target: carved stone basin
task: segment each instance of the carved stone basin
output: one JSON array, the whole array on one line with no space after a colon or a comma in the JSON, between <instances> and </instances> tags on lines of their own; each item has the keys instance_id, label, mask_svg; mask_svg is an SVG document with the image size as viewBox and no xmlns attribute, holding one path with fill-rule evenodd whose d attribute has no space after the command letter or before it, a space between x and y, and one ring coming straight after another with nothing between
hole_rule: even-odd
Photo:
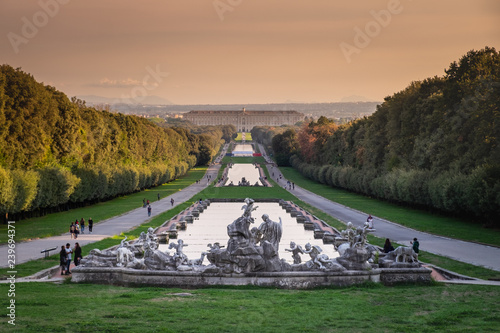
<instances>
[{"instance_id":1,"label":"carved stone basin","mask_svg":"<svg viewBox=\"0 0 500 333\"><path fill-rule=\"evenodd\" d=\"M227 245L228 236L227 227L229 223L237 219L242 213L243 202L212 202L205 211L199 215L199 219L188 225L187 230L178 230L178 238L183 240L188 246L184 249L184 253L190 258L199 258L201 253L208 250L207 244L218 242L222 245ZM255 221L249 228L258 227L262 222L261 216L265 213L274 221L279 222L280 216L283 223L283 233L279 249L279 254L281 259L285 259L288 263L294 263L290 252L285 251L289 246L292 240L303 247L307 243L320 246L325 254L331 258L335 258L339 255L334 249L333 245L327 245L323 244L322 240L314 238L313 225L311 231L305 230L303 225L298 223L296 218L289 216L291 215L281 208L278 202L256 202L257 210L252 213ZM302 255L303 262L309 260L309 255ZM164 249L160 244L160 249Z\"/></svg>"}]
</instances>

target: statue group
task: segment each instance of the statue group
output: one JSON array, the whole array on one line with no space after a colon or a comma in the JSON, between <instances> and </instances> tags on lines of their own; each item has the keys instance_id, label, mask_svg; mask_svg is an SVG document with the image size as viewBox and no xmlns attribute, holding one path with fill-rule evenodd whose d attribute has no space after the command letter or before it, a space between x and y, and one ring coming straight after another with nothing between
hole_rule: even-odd
<instances>
[{"instance_id":1,"label":"statue group","mask_svg":"<svg viewBox=\"0 0 500 333\"><path fill-rule=\"evenodd\" d=\"M367 237L369 227L367 223L362 227L354 229L351 223L347 224L347 229L335 238L335 248L341 256L333 259L322 253L321 247L307 243L303 247L292 241L289 249L284 250L290 252L293 259L293 265L279 257L279 246L283 232L281 217L279 222L274 221L266 214L261 215L262 221L258 227L254 226L255 220L252 214L257 208L253 199L247 198L244 202L242 215L226 227L229 238L225 247L218 242L207 245L207 251L201 253L200 258L189 259L183 251L184 247L189 246L182 239L169 244L167 252L158 249L158 240L151 227L147 233L143 232L135 242L129 242L125 238L117 249L104 251L92 250L88 256L82 260L82 267L119 267L148 270L193 271L230 274L235 273L270 272L303 271L325 271L366 270L371 269L379 257L379 248L368 244ZM419 266L415 255L397 247L394 254L390 253L382 257L382 263L388 267L396 265L400 267ZM309 260L303 263L301 255L309 255ZM208 265L204 265L205 257L208 261Z\"/></svg>"}]
</instances>

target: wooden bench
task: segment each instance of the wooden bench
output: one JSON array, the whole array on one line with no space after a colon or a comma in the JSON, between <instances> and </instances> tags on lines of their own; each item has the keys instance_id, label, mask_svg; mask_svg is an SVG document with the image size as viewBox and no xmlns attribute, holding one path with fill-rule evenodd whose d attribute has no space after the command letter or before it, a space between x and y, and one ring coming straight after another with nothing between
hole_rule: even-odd
<instances>
[{"instance_id":1,"label":"wooden bench","mask_svg":"<svg viewBox=\"0 0 500 333\"><path fill-rule=\"evenodd\" d=\"M55 250L59 248L57 247L52 247L54 248L45 249L40 252L41 253L45 253L45 258L48 258L49 256L49 252Z\"/></svg>"}]
</instances>

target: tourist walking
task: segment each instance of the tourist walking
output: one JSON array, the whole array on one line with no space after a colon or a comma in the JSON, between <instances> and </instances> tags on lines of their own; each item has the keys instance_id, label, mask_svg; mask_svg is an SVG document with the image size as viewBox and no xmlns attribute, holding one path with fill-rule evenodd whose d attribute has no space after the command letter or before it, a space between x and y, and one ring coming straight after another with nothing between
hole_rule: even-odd
<instances>
[{"instance_id":1,"label":"tourist walking","mask_svg":"<svg viewBox=\"0 0 500 333\"><path fill-rule=\"evenodd\" d=\"M77 239L77 238L80 233L80 228L78 220L75 224L75 239Z\"/></svg>"},{"instance_id":2,"label":"tourist walking","mask_svg":"<svg viewBox=\"0 0 500 333\"><path fill-rule=\"evenodd\" d=\"M170 201L172 206L174 205L174 200L172 197Z\"/></svg>"},{"instance_id":3,"label":"tourist walking","mask_svg":"<svg viewBox=\"0 0 500 333\"><path fill-rule=\"evenodd\" d=\"M148 205L147 209L148 215L149 218L151 215L152 210L151 205Z\"/></svg>"},{"instance_id":4,"label":"tourist walking","mask_svg":"<svg viewBox=\"0 0 500 333\"><path fill-rule=\"evenodd\" d=\"M82 217L80 221L81 233L84 234L85 226L85 221L83 217Z\"/></svg>"},{"instance_id":5,"label":"tourist walking","mask_svg":"<svg viewBox=\"0 0 500 333\"><path fill-rule=\"evenodd\" d=\"M66 252L65 247L63 244L61 247L60 255L60 259L61 275L65 275L64 274L66 267L66 260L67 256Z\"/></svg>"},{"instance_id":6,"label":"tourist walking","mask_svg":"<svg viewBox=\"0 0 500 333\"><path fill-rule=\"evenodd\" d=\"M66 270L65 275L67 275L71 274L70 269L71 262L72 258L72 250L70 246L70 243L67 243L66 246L65 250L66 254Z\"/></svg>"},{"instance_id":7,"label":"tourist walking","mask_svg":"<svg viewBox=\"0 0 500 333\"><path fill-rule=\"evenodd\" d=\"M81 246L80 248L78 241L76 244L75 242L75 247L73 251L74 253L74 262L75 266L78 266L82 257L82 251Z\"/></svg>"},{"instance_id":8,"label":"tourist walking","mask_svg":"<svg viewBox=\"0 0 500 333\"><path fill-rule=\"evenodd\" d=\"M88 223L89 233L92 233L93 229L93 222L92 218L89 218Z\"/></svg>"},{"instance_id":9,"label":"tourist walking","mask_svg":"<svg viewBox=\"0 0 500 333\"><path fill-rule=\"evenodd\" d=\"M160 193L158 193L157 196L157 200L160 201Z\"/></svg>"},{"instance_id":10,"label":"tourist walking","mask_svg":"<svg viewBox=\"0 0 500 333\"><path fill-rule=\"evenodd\" d=\"M76 233L76 228L74 222L72 222L70 226L70 230L69 228L71 239L72 239L76 238L75 231Z\"/></svg>"}]
</instances>

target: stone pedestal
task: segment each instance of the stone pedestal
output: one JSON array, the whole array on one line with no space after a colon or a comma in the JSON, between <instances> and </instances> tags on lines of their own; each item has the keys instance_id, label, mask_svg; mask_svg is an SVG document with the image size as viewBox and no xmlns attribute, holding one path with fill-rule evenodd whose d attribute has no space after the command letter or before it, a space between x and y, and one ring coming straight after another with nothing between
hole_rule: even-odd
<instances>
[{"instance_id":1,"label":"stone pedestal","mask_svg":"<svg viewBox=\"0 0 500 333\"><path fill-rule=\"evenodd\" d=\"M337 258L337 262L338 262L344 267L349 270L372 270L371 266L367 260L371 257L371 253L365 248L360 248L355 247L351 248L347 248L345 251L343 256Z\"/></svg>"}]
</instances>

